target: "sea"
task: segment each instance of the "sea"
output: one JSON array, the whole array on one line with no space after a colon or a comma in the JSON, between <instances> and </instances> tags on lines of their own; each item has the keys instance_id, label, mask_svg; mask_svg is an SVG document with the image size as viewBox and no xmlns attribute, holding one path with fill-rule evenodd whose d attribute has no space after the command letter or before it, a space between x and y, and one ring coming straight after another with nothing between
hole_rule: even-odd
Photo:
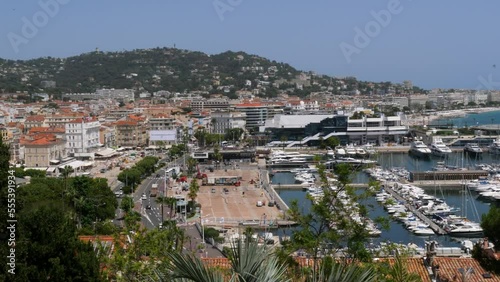
<instances>
[{"instance_id":1,"label":"sea","mask_svg":"<svg viewBox=\"0 0 500 282\"><path fill-rule=\"evenodd\" d=\"M481 113L470 113L463 117L451 118L447 118L437 119L430 122L430 126L437 126L442 125L440 126L450 125L458 127L464 127L478 125L483 125L500 124L500 109L497 111L493 111ZM477 110L480 112L480 109Z\"/></svg>"},{"instance_id":2,"label":"sea","mask_svg":"<svg viewBox=\"0 0 500 282\"><path fill-rule=\"evenodd\" d=\"M477 164L496 164L500 163L500 156L486 153L479 157L470 157L460 152L454 152L445 159L433 157L427 160L415 158L406 153L391 153L379 154L373 157L382 168L400 167L405 168L410 171L430 171L439 163L443 162L447 165L472 169L475 169ZM480 222L481 216L489 211L491 205L496 203L489 202L479 198L476 192L467 193L458 189L445 189L436 185L434 188L426 189L426 193L444 199L449 205L460 208L458 215L465 216L469 219L476 222ZM382 242L390 242L404 244L406 245L412 243L424 248L426 241L433 240L437 241L441 247L460 247L463 241L469 239L474 241L478 238L453 238L447 235L418 236L405 229L402 223L391 219L390 230L383 230L380 237L373 238L371 243L376 245ZM298 201L300 207L304 212L308 212L311 206L311 202L306 197L306 191L298 190L285 190L281 189L279 193L283 200L289 205L294 199ZM457 125L461 123L465 125L465 121L470 119L480 125L485 124L491 124L491 119L494 118L500 123L500 111L472 115L461 118L454 119ZM364 204L371 208L370 215L371 218L386 217L390 219L389 215L375 199L367 199ZM272 183L290 184L295 183L294 174L286 172L277 173L272 176ZM368 175L361 171L351 175L351 179L352 183L367 183L369 179ZM475 120L470 116L474 116Z\"/></svg>"}]
</instances>

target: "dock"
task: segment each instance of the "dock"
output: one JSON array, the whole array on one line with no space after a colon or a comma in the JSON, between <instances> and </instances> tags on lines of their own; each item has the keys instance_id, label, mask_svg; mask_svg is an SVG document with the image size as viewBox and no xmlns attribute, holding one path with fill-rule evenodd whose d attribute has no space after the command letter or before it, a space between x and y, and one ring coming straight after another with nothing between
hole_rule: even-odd
<instances>
[{"instance_id":1,"label":"dock","mask_svg":"<svg viewBox=\"0 0 500 282\"><path fill-rule=\"evenodd\" d=\"M473 180L488 177L489 172L484 170L447 170L443 171L436 171L414 172L410 172L409 181L423 181L442 180L446 181L447 180Z\"/></svg>"},{"instance_id":2,"label":"dock","mask_svg":"<svg viewBox=\"0 0 500 282\"><path fill-rule=\"evenodd\" d=\"M403 203L405 207L409 210L422 221L429 225L429 226L436 234L441 235L445 235L448 233L447 232L436 224L426 216L415 208L415 207L408 203L407 201L391 188L387 185L385 185L384 188L390 194L399 201Z\"/></svg>"},{"instance_id":3,"label":"dock","mask_svg":"<svg viewBox=\"0 0 500 282\"><path fill-rule=\"evenodd\" d=\"M306 190L307 188L308 187L301 184L274 184L272 185L271 185L274 190ZM368 188L368 184L362 183L353 183L348 185L354 188Z\"/></svg>"}]
</instances>

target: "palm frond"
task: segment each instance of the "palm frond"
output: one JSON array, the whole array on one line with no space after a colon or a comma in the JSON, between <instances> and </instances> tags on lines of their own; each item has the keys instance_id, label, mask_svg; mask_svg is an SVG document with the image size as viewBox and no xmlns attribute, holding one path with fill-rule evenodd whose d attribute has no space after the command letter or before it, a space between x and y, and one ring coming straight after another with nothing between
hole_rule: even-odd
<instances>
[{"instance_id":1,"label":"palm frond","mask_svg":"<svg viewBox=\"0 0 500 282\"><path fill-rule=\"evenodd\" d=\"M170 277L176 281L183 281L206 282L220 282L224 281L222 274L212 269L206 267L201 260L195 257L191 256L184 255L177 253L173 253L168 255L171 261L171 263L168 268L171 272Z\"/></svg>"},{"instance_id":2,"label":"palm frond","mask_svg":"<svg viewBox=\"0 0 500 282\"><path fill-rule=\"evenodd\" d=\"M316 281L335 282L369 282L376 281L377 274L374 269L370 267L362 267L358 265L352 264L348 264L334 263L331 270L329 275L326 274L326 269L320 267L320 278Z\"/></svg>"}]
</instances>

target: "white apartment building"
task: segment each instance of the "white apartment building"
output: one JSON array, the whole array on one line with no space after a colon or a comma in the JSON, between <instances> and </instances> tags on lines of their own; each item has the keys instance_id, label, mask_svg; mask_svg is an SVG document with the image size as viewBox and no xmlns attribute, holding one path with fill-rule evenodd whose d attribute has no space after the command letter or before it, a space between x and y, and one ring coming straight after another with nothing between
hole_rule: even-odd
<instances>
[{"instance_id":1,"label":"white apartment building","mask_svg":"<svg viewBox=\"0 0 500 282\"><path fill-rule=\"evenodd\" d=\"M79 118L69 122L65 125L66 143L67 152L75 157L92 158L94 157L93 151L101 146L99 138L100 138L100 122L96 120L89 117L85 117L83 118Z\"/></svg>"},{"instance_id":2,"label":"white apartment building","mask_svg":"<svg viewBox=\"0 0 500 282\"><path fill-rule=\"evenodd\" d=\"M228 129L240 128L245 129L246 123L246 114L242 112L213 112L211 115L212 122L211 127L211 133L220 134L225 134Z\"/></svg>"}]
</instances>

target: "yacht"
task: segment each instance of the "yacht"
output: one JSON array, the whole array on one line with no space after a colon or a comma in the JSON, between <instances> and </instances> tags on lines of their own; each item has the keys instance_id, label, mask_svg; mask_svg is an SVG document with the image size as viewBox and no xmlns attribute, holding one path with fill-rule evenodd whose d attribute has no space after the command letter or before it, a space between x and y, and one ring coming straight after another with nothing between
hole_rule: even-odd
<instances>
[{"instance_id":1,"label":"yacht","mask_svg":"<svg viewBox=\"0 0 500 282\"><path fill-rule=\"evenodd\" d=\"M489 148L489 152L493 154L500 154L500 139L498 139L494 141Z\"/></svg>"},{"instance_id":2,"label":"yacht","mask_svg":"<svg viewBox=\"0 0 500 282\"><path fill-rule=\"evenodd\" d=\"M451 149L447 146L444 143L441 139L435 139L435 141L431 144L430 149L432 154L439 157L444 157L452 153Z\"/></svg>"},{"instance_id":3,"label":"yacht","mask_svg":"<svg viewBox=\"0 0 500 282\"><path fill-rule=\"evenodd\" d=\"M345 151L348 156L355 156L357 152L356 153L356 149L353 145L349 145L345 147Z\"/></svg>"},{"instance_id":4,"label":"yacht","mask_svg":"<svg viewBox=\"0 0 500 282\"><path fill-rule=\"evenodd\" d=\"M447 231L450 236L459 237L466 237L470 238L477 237L482 237L483 235L483 230L478 223L469 222L463 221L459 221L461 222L455 222L451 224L450 224L444 229Z\"/></svg>"},{"instance_id":5,"label":"yacht","mask_svg":"<svg viewBox=\"0 0 500 282\"><path fill-rule=\"evenodd\" d=\"M335 157L335 153L334 150L333 150L329 148L327 152L327 155L329 159L333 159Z\"/></svg>"},{"instance_id":6,"label":"yacht","mask_svg":"<svg viewBox=\"0 0 500 282\"><path fill-rule=\"evenodd\" d=\"M477 143L468 143L464 148L464 152L475 154L481 154L483 152L482 150Z\"/></svg>"},{"instance_id":7,"label":"yacht","mask_svg":"<svg viewBox=\"0 0 500 282\"><path fill-rule=\"evenodd\" d=\"M346 155L346 151L344 150L345 149L339 146L338 145L335 149L335 152L334 152L336 156L341 157L347 156Z\"/></svg>"},{"instance_id":8,"label":"yacht","mask_svg":"<svg viewBox=\"0 0 500 282\"><path fill-rule=\"evenodd\" d=\"M359 147L354 150L356 150L356 154L358 157L365 158L363 157L367 156L367 152L362 148Z\"/></svg>"},{"instance_id":9,"label":"yacht","mask_svg":"<svg viewBox=\"0 0 500 282\"><path fill-rule=\"evenodd\" d=\"M423 227L419 227L411 231L416 235L421 235L426 236L431 235L435 235L435 233L432 229Z\"/></svg>"},{"instance_id":10,"label":"yacht","mask_svg":"<svg viewBox=\"0 0 500 282\"><path fill-rule=\"evenodd\" d=\"M415 141L411 143L410 152L417 156L422 157L429 157L431 153L431 150L427 147L429 146L425 145L422 141Z\"/></svg>"},{"instance_id":11,"label":"yacht","mask_svg":"<svg viewBox=\"0 0 500 282\"><path fill-rule=\"evenodd\" d=\"M376 151L373 145L368 143L363 146L363 148L367 154L371 155L376 153Z\"/></svg>"}]
</instances>

